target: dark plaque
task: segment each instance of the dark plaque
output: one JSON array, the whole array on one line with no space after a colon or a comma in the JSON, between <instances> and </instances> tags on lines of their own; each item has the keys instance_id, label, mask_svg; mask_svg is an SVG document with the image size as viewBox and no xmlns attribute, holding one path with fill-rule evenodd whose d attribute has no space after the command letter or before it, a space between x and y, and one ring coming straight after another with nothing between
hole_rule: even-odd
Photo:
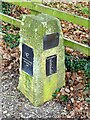
<instances>
[{"instance_id":1,"label":"dark plaque","mask_svg":"<svg viewBox=\"0 0 90 120\"><path fill-rule=\"evenodd\" d=\"M50 49L54 47L58 46L59 42L59 33L52 33L54 34L45 35L43 39L43 49L45 50Z\"/></svg>"},{"instance_id":2,"label":"dark plaque","mask_svg":"<svg viewBox=\"0 0 90 120\"><path fill-rule=\"evenodd\" d=\"M33 56L34 58L33 49L32 48L24 44L22 44L22 70L23 70L30 75L33 76Z\"/></svg>"},{"instance_id":3,"label":"dark plaque","mask_svg":"<svg viewBox=\"0 0 90 120\"><path fill-rule=\"evenodd\" d=\"M57 56L55 55L51 56L46 58L46 75L48 76L53 74L57 72Z\"/></svg>"}]
</instances>

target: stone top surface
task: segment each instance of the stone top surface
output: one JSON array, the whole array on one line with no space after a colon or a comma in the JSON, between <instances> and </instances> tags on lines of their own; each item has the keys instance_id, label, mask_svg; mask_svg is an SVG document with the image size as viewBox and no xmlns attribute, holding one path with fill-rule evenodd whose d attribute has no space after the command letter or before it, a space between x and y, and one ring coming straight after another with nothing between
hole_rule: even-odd
<instances>
[{"instance_id":1,"label":"stone top surface","mask_svg":"<svg viewBox=\"0 0 90 120\"><path fill-rule=\"evenodd\" d=\"M47 22L53 20L58 20L58 19L52 16L45 14L37 14L39 15L34 16L36 15L23 15L23 17L22 21L25 21L25 19L30 18L37 21L43 22Z\"/></svg>"},{"instance_id":2,"label":"stone top surface","mask_svg":"<svg viewBox=\"0 0 90 120\"><path fill-rule=\"evenodd\" d=\"M22 21L23 21L23 25L22 23L20 30L20 35L21 37L20 42L24 43L33 47L34 48L38 49L39 51L43 51L43 40L46 35L49 35L53 33L60 33L60 40L59 38L60 42L62 38L61 27L59 19L56 18L52 16L50 16L46 14L37 14L39 15L34 16L36 15L24 15Z\"/></svg>"}]
</instances>

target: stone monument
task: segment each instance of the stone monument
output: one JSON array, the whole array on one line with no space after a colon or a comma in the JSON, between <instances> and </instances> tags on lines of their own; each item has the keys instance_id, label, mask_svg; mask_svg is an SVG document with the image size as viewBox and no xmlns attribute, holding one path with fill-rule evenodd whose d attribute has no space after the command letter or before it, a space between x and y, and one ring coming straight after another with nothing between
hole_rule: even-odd
<instances>
[{"instance_id":1,"label":"stone monument","mask_svg":"<svg viewBox=\"0 0 90 120\"><path fill-rule=\"evenodd\" d=\"M52 99L52 95L56 88L58 88L62 87L65 83L65 69L64 60L65 56L64 55L63 36L62 32L61 27L60 21L56 18L45 14L38 14L37 16L31 15L24 15L22 20L22 24L20 30L20 48L21 52L20 61L20 74L18 88L31 102L33 105L38 106L43 104L43 103Z\"/></svg>"}]
</instances>

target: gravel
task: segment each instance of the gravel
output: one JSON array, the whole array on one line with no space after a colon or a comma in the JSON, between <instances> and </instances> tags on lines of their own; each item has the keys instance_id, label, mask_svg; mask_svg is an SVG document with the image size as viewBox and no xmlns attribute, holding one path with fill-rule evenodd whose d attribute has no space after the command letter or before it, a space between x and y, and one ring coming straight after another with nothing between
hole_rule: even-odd
<instances>
[{"instance_id":1,"label":"gravel","mask_svg":"<svg viewBox=\"0 0 90 120\"><path fill-rule=\"evenodd\" d=\"M2 76L1 88L2 90L2 98L1 96L2 100L1 104L2 106L2 118L7 118L5 119L12 118L18 118L16 119L21 118L60 118L60 115L62 107L61 107L60 103L56 103L56 102L52 100L45 103L42 106L38 107L34 107L30 102L21 92L17 90L18 81L18 77L14 78L10 77L10 74L9 77L7 72L8 79L3 79L2 78L5 78Z\"/></svg>"}]
</instances>

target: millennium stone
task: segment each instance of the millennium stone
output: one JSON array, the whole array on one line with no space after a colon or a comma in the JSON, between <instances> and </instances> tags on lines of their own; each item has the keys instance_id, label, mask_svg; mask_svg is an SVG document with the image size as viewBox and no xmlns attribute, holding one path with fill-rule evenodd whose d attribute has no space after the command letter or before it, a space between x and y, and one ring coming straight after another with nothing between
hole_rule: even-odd
<instances>
[{"instance_id":1,"label":"millennium stone","mask_svg":"<svg viewBox=\"0 0 90 120\"><path fill-rule=\"evenodd\" d=\"M38 14L37 16L31 15L23 15L21 28L20 29L20 49L21 53L20 60L20 74L18 88L31 102L34 106L38 106L43 104L43 103L52 99L52 95L56 88L58 88L62 87L65 83L65 69L64 60L65 56L64 55L63 36L62 32L61 27L60 21L56 18L45 14Z\"/></svg>"}]
</instances>

